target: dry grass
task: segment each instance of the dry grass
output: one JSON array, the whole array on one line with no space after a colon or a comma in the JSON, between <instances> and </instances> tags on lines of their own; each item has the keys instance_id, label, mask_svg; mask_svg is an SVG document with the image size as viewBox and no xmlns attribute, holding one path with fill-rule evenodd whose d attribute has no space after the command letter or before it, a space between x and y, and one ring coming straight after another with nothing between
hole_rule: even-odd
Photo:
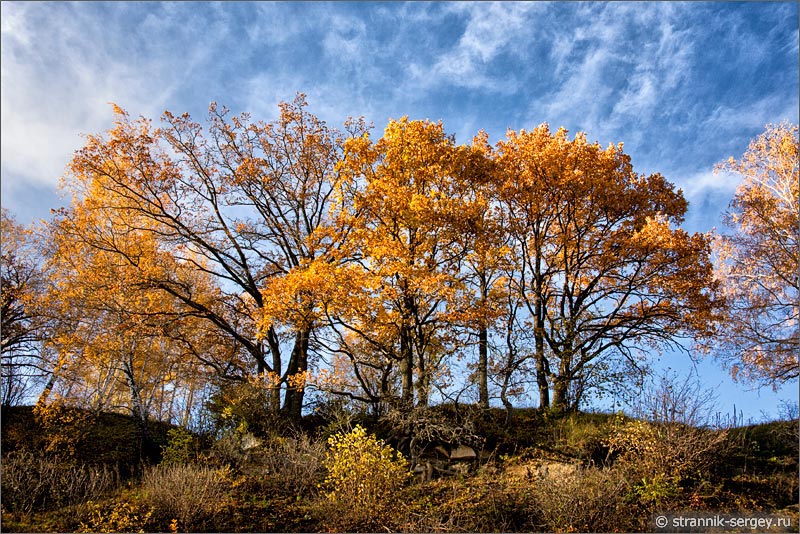
<instances>
[{"instance_id":1,"label":"dry grass","mask_svg":"<svg viewBox=\"0 0 800 534\"><path fill-rule=\"evenodd\" d=\"M253 474L262 478L266 486L276 492L281 494L301 496L316 492L318 484L322 482L324 473L323 462L325 455L325 444L320 441L315 441L303 434L292 438L277 438L272 440L256 453L254 460L255 467Z\"/></svg>"},{"instance_id":2,"label":"dry grass","mask_svg":"<svg viewBox=\"0 0 800 534\"><path fill-rule=\"evenodd\" d=\"M34 511L55 509L60 507L84 503L107 494L118 486L118 473L106 466L100 467L74 464L63 458L24 451L13 451L4 456L2 463L2 502L5 509L12 513L28 515Z\"/></svg>"},{"instance_id":3,"label":"dry grass","mask_svg":"<svg viewBox=\"0 0 800 534\"><path fill-rule=\"evenodd\" d=\"M190 464L158 466L145 470L141 483L144 500L152 507L154 518L167 521L177 519L180 530L190 531L202 529L227 503L228 491L232 484L229 469L218 469Z\"/></svg>"}]
</instances>

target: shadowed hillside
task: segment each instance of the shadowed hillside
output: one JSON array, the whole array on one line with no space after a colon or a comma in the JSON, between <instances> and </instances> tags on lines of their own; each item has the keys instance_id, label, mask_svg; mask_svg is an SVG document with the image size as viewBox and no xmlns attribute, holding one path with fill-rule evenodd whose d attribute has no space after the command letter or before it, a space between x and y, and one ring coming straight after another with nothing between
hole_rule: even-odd
<instances>
[{"instance_id":1,"label":"shadowed hillside","mask_svg":"<svg viewBox=\"0 0 800 534\"><path fill-rule=\"evenodd\" d=\"M334 419L316 415L305 418L301 427L280 432L223 432L214 437L197 435L162 424L151 424L151 437L160 454L144 455L133 419L116 414L71 413L58 433L45 427L29 406L3 410L3 531L203 531L254 532L279 531L644 531L654 528L648 522L654 512L687 510L787 514L797 520L798 420L773 422L721 430L651 423L614 414L559 414L528 409L514 410L506 424L506 411L447 405L413 413L415 440L404 440L405 422L384 418L376 426L370 417L341 413Z\"/></svg>"}]
</instances>

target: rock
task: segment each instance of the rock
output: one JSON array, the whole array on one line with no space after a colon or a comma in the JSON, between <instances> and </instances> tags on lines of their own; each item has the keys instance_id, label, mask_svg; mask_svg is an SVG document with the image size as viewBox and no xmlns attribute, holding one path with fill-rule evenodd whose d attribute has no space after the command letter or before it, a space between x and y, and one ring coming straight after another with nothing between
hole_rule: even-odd
<instances>
[{"instance_id":1,"label":"rock","mask_svg":"<svg viewBox=\"0 0 800 534\"><path fill-rule=\"evenodd\" d=\"M451 450L449 456L451 460L474 460L477 456L475 450L471 447L463 445L459 445L459 446Z\"/></svg>"}]
</instances>

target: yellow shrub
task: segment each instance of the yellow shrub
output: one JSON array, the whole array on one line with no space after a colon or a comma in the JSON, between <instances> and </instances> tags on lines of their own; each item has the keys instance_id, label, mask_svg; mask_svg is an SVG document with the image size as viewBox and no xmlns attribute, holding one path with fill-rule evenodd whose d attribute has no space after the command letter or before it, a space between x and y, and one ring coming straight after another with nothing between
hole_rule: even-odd
<instances>
[{"instance_id":1,"label":"yellow shrub","mask_svg":"<svg viewBox=\"0 0 800 534\"><path fill-rule=\"evenodd\" d=\"M619 454L619 460L632 467L642 476L653 477L659 475L664 478L679 480L705 470L714 459L725 439L726 433L677 423L652 423L639 420L625 422L618 418L606 443L611 451Z\"/></svg>"},{"instance_id":2,"label":"yellow shrub","mask_svg":"<svg viewBox=\"0 0 800 534\"><path fill-rule=\"evenodd\" d=\"M34 414L38 423L42 428L45 440L45 452L60 454L69 457L76 457L79 450L85 447L87 438L92 424L92 417L89 412L65 405L61 402L54 402L50 404L39 403L34 408Z\"/></svg>"},{"instance_id":3,"label":"yellow shrub","mask_svg":"<svg viewBox=\"0 0 800 534\"><path fill-rule=\"evenodd\" d=\"M406 460L392 448L368 434L362 426L356 426L350 433L331 436L328 441L330 446L323 463L328 472L324 484L326 491L325 496L329 503L335 506L337 519L342 523L336 526L353 530L365 528L377 527L389 519L389 512L394 504L393 499L409 477L408 465Z\"/></svg>"},{"instance_id":4,"label":"yellow shrub","mask_svg":"<svg viewBox=\"0 0 800 534\"><path fill-rule=\"evenodd\" d=\"M94 505L90 502L90 508L88 520L88 524L82 522L78 532L145 532L144 528L152 513L152 508L143 509L128 502L116 502L111 506Z\"/></svg>"}]
</instances>

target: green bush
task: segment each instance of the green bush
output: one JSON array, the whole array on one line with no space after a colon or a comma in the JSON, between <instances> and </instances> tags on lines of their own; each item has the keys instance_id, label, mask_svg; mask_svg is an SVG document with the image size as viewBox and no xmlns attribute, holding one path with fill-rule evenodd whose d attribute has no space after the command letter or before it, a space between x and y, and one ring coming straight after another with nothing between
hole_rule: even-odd
<instances>
[{"instance_id":1,"label":"green bush","mask_svg":"<svg viewBox=\"0 0 800 534\"><path fill-rule=\"evenodd\" d=\"M554 449L567 455L588 462L592 461L596 464L602 464L607 451L604 443L611 429L611 425L608 421L608 416L604 414L573 414L555 418L551 422L553 436L552 443Z\"/></svg>"},{"instance_id":2,"label":"green bush","mask_svg":"<svg viewBox=\"0 0 800 534\"><path fill-rule=\"evenodd\" d=\"M176 427L167 431L167 442L162 449L162 463L166 465L181 464L186 464L196 459L197 441L195 437L191 432L184 428Z\"/></svg>"}]
</instances>

